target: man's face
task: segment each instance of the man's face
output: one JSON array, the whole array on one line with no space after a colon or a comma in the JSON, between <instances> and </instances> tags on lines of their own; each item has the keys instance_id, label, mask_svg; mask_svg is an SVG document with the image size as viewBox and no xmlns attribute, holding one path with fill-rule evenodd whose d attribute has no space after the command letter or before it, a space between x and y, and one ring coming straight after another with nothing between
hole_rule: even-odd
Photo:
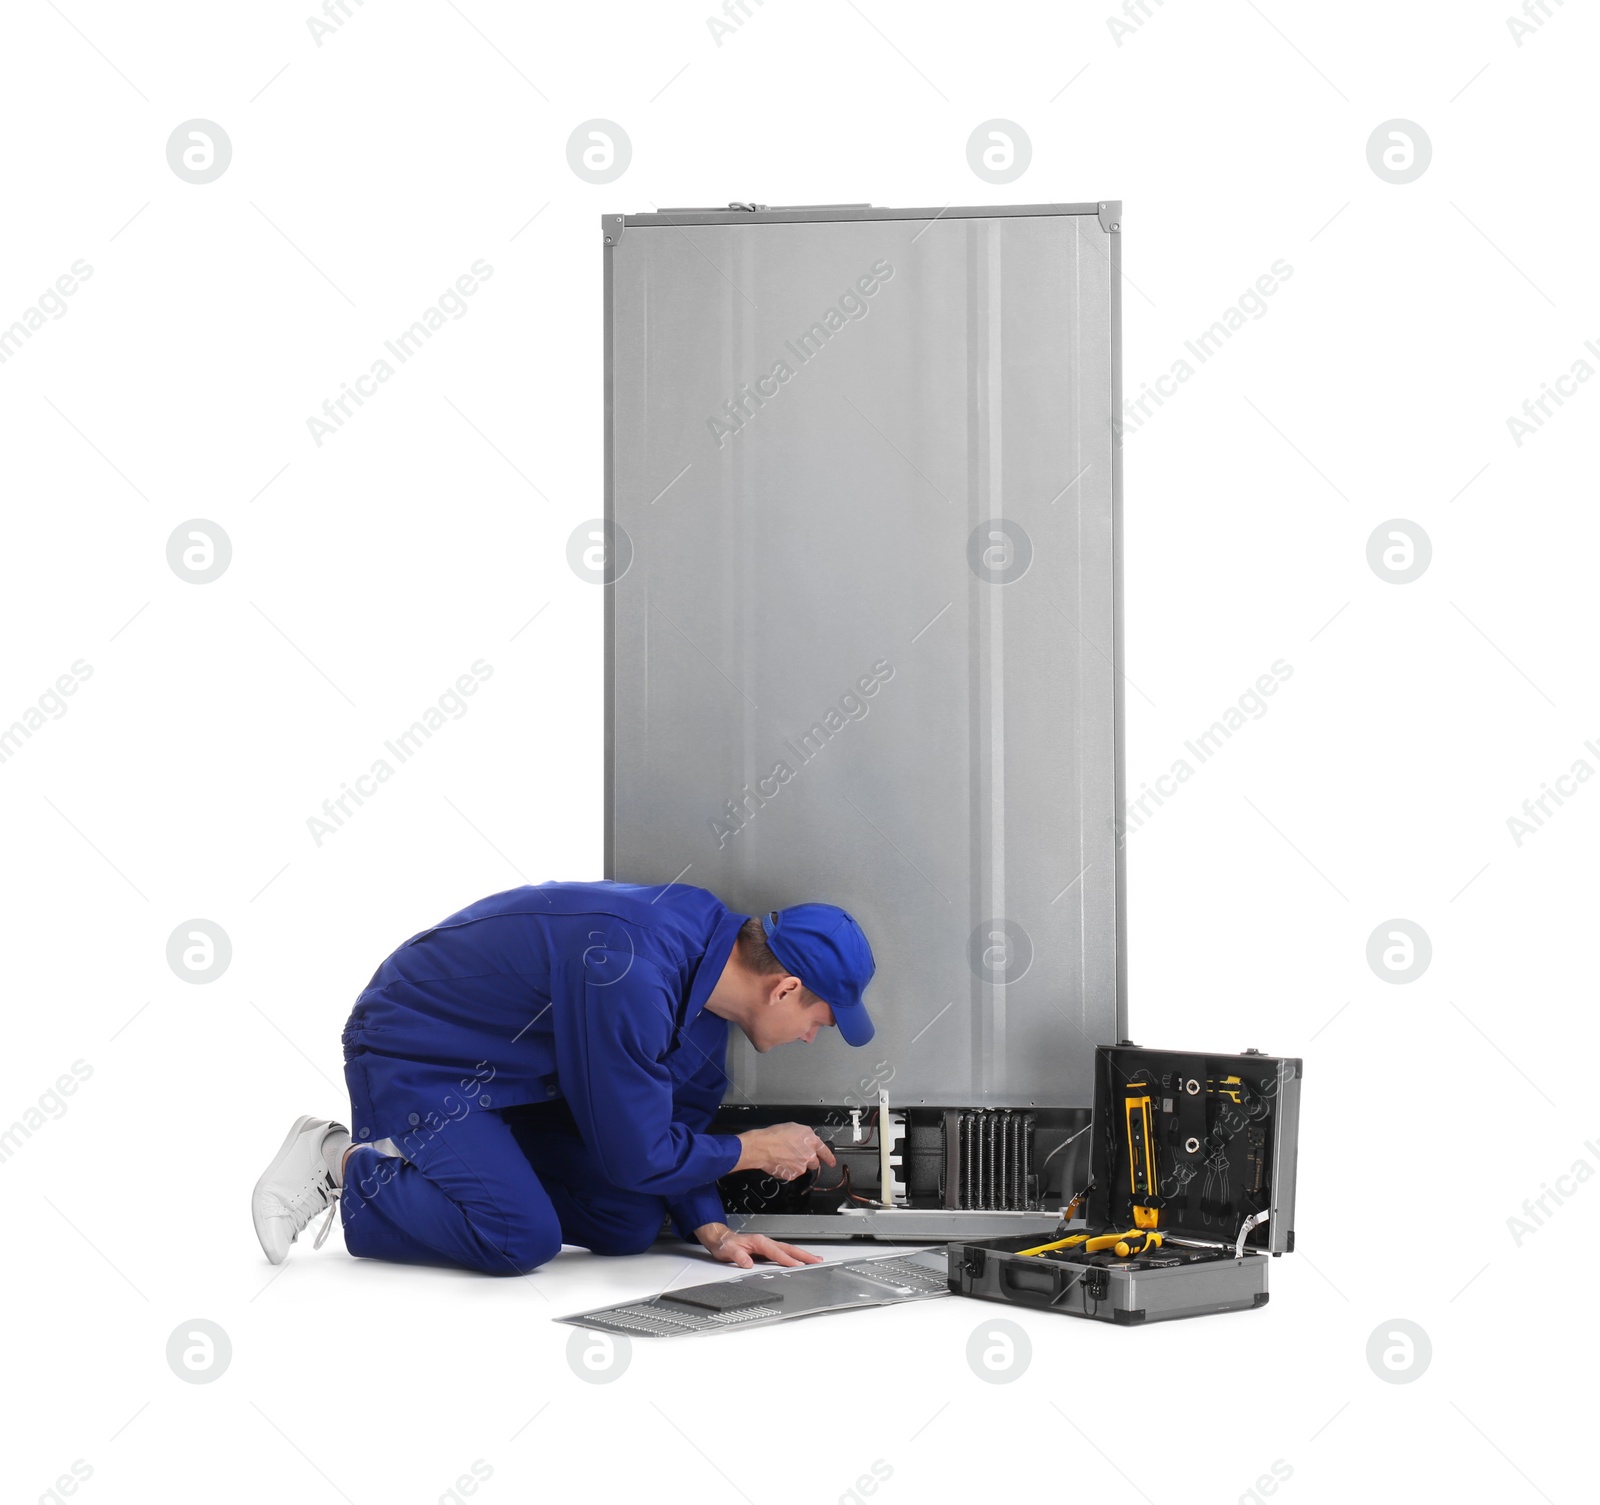
<instances>
[{"instance_id":1,"label":"man's face","mask_svg":"<svg viewBox=\"0 0 1600 1505\"><path fill-rule=\"evenodd\" d=\"M821 1028L834 1026L835 1020L829 1004L805 994L798 977L772 977L763 1001L746 1033L755 1049L763 1054L776 1046L796 1041L811 1043Z\"/></svg>"}]
</instances>

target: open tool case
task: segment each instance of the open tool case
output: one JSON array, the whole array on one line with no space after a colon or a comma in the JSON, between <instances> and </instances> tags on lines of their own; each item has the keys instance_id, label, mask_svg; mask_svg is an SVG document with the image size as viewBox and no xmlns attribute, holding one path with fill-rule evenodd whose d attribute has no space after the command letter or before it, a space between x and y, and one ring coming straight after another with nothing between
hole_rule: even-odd
<instances>
[{"instance_id":1,"label":"open tool case","mask_svg":"<svg viewBox=\"0 0 1600 1505\"><path fill-rule=\"evenodd\" d=\"M1019 1235L948 1245L948 1288L960 1294L1126 1324L1254 1308L1267 1303L1267 1257L1292 1251L1301 1061L1248 1051L1232 1056L1151 1050L1126 1043L1096 1051L1089 1185L1065 1210L1062 1226L1049 1238Z\"/></svg>"}]
</instances>

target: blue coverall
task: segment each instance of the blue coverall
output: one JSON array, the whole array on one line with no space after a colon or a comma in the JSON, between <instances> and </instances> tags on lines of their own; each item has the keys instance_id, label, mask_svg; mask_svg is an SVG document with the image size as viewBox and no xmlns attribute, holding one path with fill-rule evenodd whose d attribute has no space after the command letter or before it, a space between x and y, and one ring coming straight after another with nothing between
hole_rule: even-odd
<instances>
[{"instance_id":1,"label":"blue coverall","mask_svg":"<svg viewBox=\"0 0 1600 1505\"><path fill-rule=\"evenodd\" d=\"M650 1246L668 1214L681 1237L725 1215L714 1181L734 1168L742 1148L736 1136L705 1133L723 1097L728 1023L704 1008L745 919L699 888L594 882L529 885L485 898L410 939L381 965L357 1001L343 1037L355 1143L390 1140L401 1156L357 1151L348 1161L340 1212L348 1250L359 1256L522 1274L550 1260L565 1241L608 1254L636 1253Z\"/></svg>"}]
</instances>

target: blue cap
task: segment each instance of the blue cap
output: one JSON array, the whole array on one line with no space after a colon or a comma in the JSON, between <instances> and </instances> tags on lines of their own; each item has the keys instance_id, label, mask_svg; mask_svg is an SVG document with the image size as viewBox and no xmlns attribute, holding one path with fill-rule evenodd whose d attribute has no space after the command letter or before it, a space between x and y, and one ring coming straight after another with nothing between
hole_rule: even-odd
<instances>
[{"instance_id":1,"label":"blue cap","mask_svg":"<svg viewBox=\"0 0 1600 1505\"><path fill-rule=\"evenodd\" d=\"M770 913L762 922L769 947L780 962L814 994L831 1006L840 1035L851 1046L863 1046L873 1038L874 1028L861 997L875 971L875 961L865 934L851 915L839 907L820 903L805 903Z\"/></svg>"}]
</instances>

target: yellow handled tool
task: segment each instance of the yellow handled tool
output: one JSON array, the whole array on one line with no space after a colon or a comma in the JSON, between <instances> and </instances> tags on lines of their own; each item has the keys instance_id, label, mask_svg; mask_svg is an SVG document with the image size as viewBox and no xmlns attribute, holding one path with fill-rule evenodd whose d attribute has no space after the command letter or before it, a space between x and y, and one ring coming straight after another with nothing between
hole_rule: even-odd
<instances>
[{"instance_id":1,"label":"yellow handled tool","mask_svg":"<svg viewBox=\"0 0 1600 1505\"><path fill-rule=\"evenodd\" d=\"M1155 1143L1152 1122L1152 1102L1147 1083L1138 1083L1129 1087L1125 1100L1125 1113L1133 1219L1139 1230L1153 1229L1158 1226L1160 1214L1156 1196Z\"/></svg>"},{"instance_id":2,"label":"yellow handled tool","mask_svg":"<svg viewBox=\"0 0 1600 1505\"><path fill-rule=\"evenodd\" d=\"M1208 1079L1207 1085L1209 1093L1230 1098L1234 1103L1242 1105L1241 1089L1242 1085L1239 1075L1232 1075L1219 1079Z\"/></svg>"},{"instance_id":3,"label":"yellow handled tool","mask_svg":"<svg viewBox=\"0 0 1600 1505\"><path fill-rule=\"evenodd\" d=\"M1094 1253L1110 1249L1120 1257L1146 1252L1162 1245L1162 1235L1152 1230L1135 1229L1122 1232L1093 1236L1081 1233L1017 1252L1023 1256L1032 1256L1080 1246L1085 1253Z\"/></svg>"},{"instance_id":4,"label":"yellow handled tool","mask_svg":"<svg viewBox=\"0 0 1600 1505\"><path fill-rule=\"evenodd\" d=\"M1131 1089L1125 1099L1125 1115L1129 1162L1130 1190L1136 1202L1154 1193L1152 1166L1153 1133L1151 1119L1151 1099L1148 1093L1140 1094Z\"/></svg>"},{"instance_id":5,"label":"yellow handled tool","mask_svg":"<svg viewBox=\"0 0 1600 1505\"><path fill-rule=\"evenodd\" d=\"M1088 1234L1080 1233L1017 1252L1021 1256L1029 1256L1038 1255L1062 1249L1076 1246L1083 1243L1089 1238Z\"/></svg>"}]
</instances>

